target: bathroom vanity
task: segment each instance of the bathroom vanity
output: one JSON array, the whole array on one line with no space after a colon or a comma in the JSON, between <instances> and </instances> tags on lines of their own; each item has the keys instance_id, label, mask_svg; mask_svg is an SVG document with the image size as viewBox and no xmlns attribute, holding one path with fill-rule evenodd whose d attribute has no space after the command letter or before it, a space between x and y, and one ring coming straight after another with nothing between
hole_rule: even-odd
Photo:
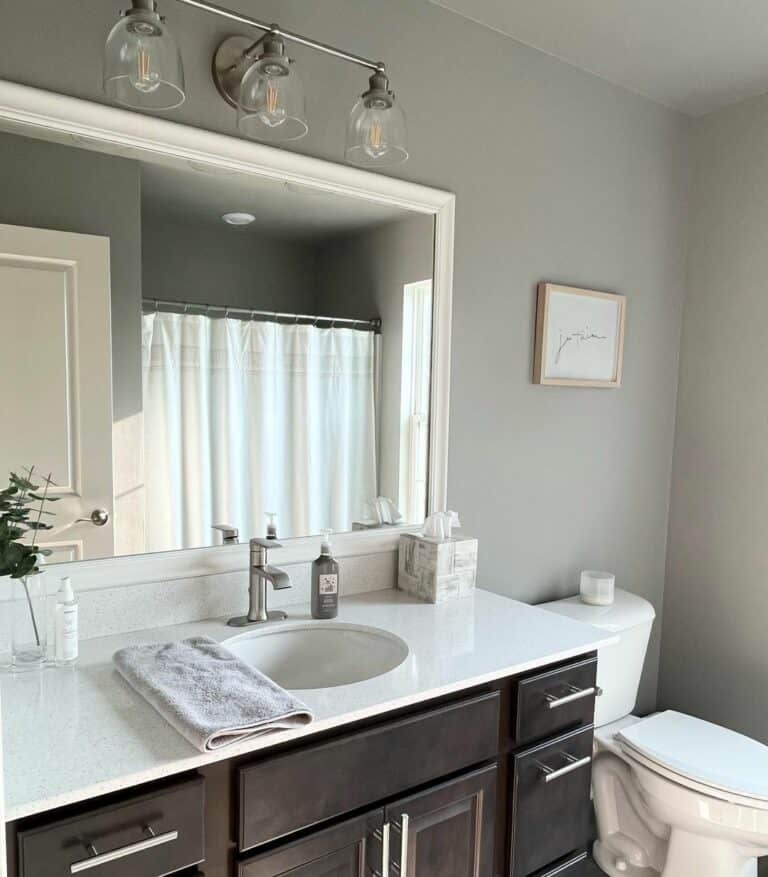
<instances>
[{"instance_id":1,"label":"bathroom vanity","mask_svg":"<svg viewBox=\"0 0 768 877\"><path fill-rule=\"evenodd\" d=\"M611 640L593 628L481 591L474 598L440 606L419 604L393 590L343 601L340 621L366 621L405 639L411 654L396 670L362 683L299 693L316 713L316 722L297 732L278 732L217 753L199 754L114 674L107 661L115 644L139 638L135 635L95 640L83 666L52 689L40 722L51 724L45 734L31 728L28 740L12 739L23 729L23 719L5 722L11 750L8 839L11 877L48 877L92 871L96 877L156 877L172 873L210 877L276 877L280 875L410 875L414 877L581 875L589 836L589 796L597 647ZM167 639L196 630L226 638L220 621L147 632L140 638ZM47 740L55 748L57 712L63 724L56 753L46 753L48 777L40 764L17 762ZM33 687L19 678L8 680L2 694L14 696L21 715ZM60 760L79 756L80 762L66 769ZM135 735L122 745L115 733ZM76 740L91 729L91 744Z\"/></svg>"}]
</instances>

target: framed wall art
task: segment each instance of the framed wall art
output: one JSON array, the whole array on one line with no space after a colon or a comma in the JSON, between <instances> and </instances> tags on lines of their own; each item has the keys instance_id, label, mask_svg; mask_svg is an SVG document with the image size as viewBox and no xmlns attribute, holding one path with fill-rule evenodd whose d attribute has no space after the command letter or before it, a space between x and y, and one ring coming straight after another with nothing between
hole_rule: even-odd
<instances>
[{"instance_id":1,"label":"framed wall art","mask_svg":"<svg viewBox=\"0 0 768 877\"><path fill-rule=\"evenodd\" d=\"M533 382L537 384L559 386L618 388L621 384L626 300L622 295L548 283L539 283L538 290Z\"/></svg>"}]
</instances>

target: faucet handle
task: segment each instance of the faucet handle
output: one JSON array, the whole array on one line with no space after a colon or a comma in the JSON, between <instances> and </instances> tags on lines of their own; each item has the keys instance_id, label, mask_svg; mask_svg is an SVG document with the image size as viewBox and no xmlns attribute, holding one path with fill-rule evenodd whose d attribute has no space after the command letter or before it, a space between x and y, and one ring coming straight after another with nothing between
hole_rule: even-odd
<instances>
[{"instance_id":1,"label":"faucet handle","mask_svg":"<svg viewBox=\"0 0 768 877\"><path fill-rule=\"evenodd\" d=\"M282 544L273 539L266 539L255 537L250 539L250 544L251 548L260 547L265 549L282 548Z\"/></svg>"}]
</instances>

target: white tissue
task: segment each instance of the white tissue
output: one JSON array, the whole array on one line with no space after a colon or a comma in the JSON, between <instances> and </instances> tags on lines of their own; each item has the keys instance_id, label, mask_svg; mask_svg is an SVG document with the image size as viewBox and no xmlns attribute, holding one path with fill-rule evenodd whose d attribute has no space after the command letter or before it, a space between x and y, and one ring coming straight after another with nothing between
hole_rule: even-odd
<instances>
[{"instance_id":1,"label":"white tissue","mask_svg":"<svg viewBox=\"0 0 768 877\"><path fill-rule=\"evenodd\" d=\"M387 497L380 496L372 499L368 503L369 516L371 520L375 521L379 524L394 524L401 520L402 516L393 501Z\"/></svg>"},{"instance_id":2,"label":"white tissue","mask_svg":"<svg viewBox=\"0 0 768 877\"><path fill-rule=\"evenodd\" d=\"M425 521L423 532L423 537L442 542L452 538L452 528L461 526L458 514L454 511L439 512L429 516Z\"/></svg>"}]
</instances>

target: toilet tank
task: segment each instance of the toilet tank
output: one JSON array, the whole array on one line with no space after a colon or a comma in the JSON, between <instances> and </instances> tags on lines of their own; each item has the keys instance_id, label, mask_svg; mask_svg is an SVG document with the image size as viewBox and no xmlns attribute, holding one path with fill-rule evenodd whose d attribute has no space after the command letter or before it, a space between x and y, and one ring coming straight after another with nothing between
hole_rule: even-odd
<instances>
[{"instance_id":1,"label":"toilet tank","mask_svg":"<svg viewBox=\"0 0 768 877\"><path fill-rule=\"evenodd\" d=\"M597 685L602 689L602 695L596 699L595 726L600 727L623 718L631 713L635 706L645 657L655 612L651 604L642 598L616 588L614 603L608 606L594 606L582 602L578 596L541 604L539 608L558 613L616 634L619 638L616 644L598 649Z\"/></svg>"}]
</instances>

